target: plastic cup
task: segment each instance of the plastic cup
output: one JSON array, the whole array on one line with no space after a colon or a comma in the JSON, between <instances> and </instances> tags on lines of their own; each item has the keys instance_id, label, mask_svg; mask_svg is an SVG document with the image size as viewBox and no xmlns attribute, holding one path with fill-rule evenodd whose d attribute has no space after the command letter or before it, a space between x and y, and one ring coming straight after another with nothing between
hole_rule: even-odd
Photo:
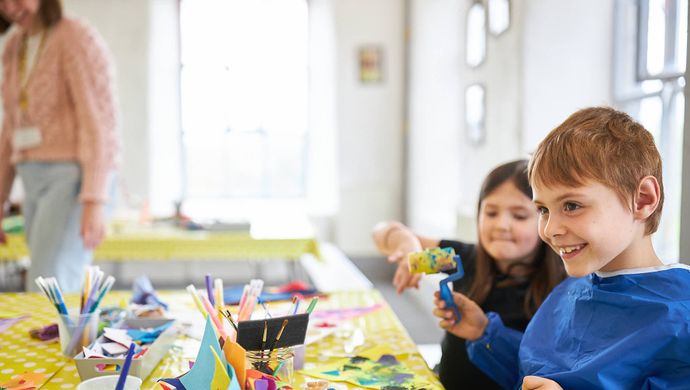
<instances>
[{"instance_id":1,"label":"plastic cup","mask_svg":"<svg viewBox=\"0 0 690 390\"><path fill-rule=\"evenodd\" d=\"M108 375L106 376L102 376L89 379L82 382L77 386L77 390L95 390L114 389L116 386L120 375ZM125 381L124 390L140 390L142 383L142 379L134 376L128 375Z\"/></svg>"},{"instance_id":2,"label":"plastic cup","mask_svg":"<svg viewBox=\"0 0 690 390\"><path fill-rule=\"evenodd\" d=\"M83 346L88 346L96 339L98 330L100 311L98 308L93 313L85 314L74 314L68 315L60 314L57 321L58 327L60 344L61 350L64 356L72 358L81 352Z\"/></svg>"}]
</instances>

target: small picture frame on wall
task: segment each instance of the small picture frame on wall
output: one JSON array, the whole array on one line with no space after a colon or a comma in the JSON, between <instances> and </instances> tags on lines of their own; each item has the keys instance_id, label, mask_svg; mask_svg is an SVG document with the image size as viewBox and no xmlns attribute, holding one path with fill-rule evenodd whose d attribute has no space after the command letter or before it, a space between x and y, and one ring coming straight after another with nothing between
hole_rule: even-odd
<instances>
[{"instance_id":1,"label":"small picture frame on wall","mask_svg":"<svg viewBox=\"0 0 690 390\"><path fill-rule=\"evenodd\" d=\"M362 46L358 49L359 79L362 84L373 84L382 83L384 79L383 68L383 48L378 45L365 45L367 46Z\"/></svg>"}]
</instances>

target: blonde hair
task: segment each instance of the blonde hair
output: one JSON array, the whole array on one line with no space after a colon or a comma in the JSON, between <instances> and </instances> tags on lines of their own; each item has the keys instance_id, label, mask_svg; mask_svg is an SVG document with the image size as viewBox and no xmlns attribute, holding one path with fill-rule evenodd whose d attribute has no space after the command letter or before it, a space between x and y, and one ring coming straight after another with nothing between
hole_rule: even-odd
<instances>
[{"instance_id":1,"label":"blonde hair","mask_svg":"<svg viewBox=\"0 0 690 390\"><path fill-rule=\"evenodd\" d=\"M625 113L606 107L593 107L580 110L571 115L560 125L550 132L537 148L530 161L528 172L530 184L575 186L582 185L588 180L594 180L612 189L619 197L622 203L632 209L632 201L638 189L641 179L647 176L654 176L658 181L661 191L659 202L655 211L646 220L646 234L652 234L658 229L663 203L662 161L652 135L642 126Z\"/></svg>"}]
</instances>

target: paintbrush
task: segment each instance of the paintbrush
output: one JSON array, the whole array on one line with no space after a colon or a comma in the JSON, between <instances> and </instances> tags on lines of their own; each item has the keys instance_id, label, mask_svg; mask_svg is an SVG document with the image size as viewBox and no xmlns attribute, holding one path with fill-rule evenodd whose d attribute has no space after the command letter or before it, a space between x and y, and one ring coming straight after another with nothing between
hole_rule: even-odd
<instances>
[{"instance_id":1,"label":"paintbrush","mask_svg":"<svg viewBox=\"0 0 690 390\"><path fill-rule=\"evenodd\" d=\"M288 319L285 319L282 324L280 329L269 351L269 356L278 343L286 326L288 322Z\"/></svg>"}]
</instances>

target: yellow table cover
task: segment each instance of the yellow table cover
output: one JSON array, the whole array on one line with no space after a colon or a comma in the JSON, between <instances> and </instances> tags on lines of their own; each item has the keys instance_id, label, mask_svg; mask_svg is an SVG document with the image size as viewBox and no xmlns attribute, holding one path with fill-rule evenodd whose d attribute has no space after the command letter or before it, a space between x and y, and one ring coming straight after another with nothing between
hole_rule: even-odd
<instances>
[{"instance_id":1,"label":"yellow table cover","mask_svg":"<svg viewBox=\"0 0 690 390\"><path fill-rule=\"evenodd\" d=\"M333 293L319 301L317 309L361 308L383 303L383 308L347 321L331 334L306 346L305 369L336 362L346 356L382 345L394 346L396 358L429 383L429 389L443 389L439 381L428 367L411 339L396 316L377 290L368 290ZM41 389L73 389L80 381L74 361L62 356L59 350L59 343L46 344L29 338L29 330L55 322L57 314L45 296L37 293L2 293L0 297L0 314L12 313L13 315L30 314L29 318L22 320L0 334L0 384L8 381L16 375L26 372L44 375L46 381ZM181 335L173 347L144 382L142 389L157 389L156 380L161 377L175 377L189 370L188 362L196 357L200 341ZM189 294L181 292L161 292L161 298L170 304L173 311L196 310ZM132 294L127 291L113 291L108 294L102 307L126 302ZM346 346L360 328L365 337L353 351L346 352ZM305 381L317 378L308 378L297 370L295 388L300 390ZM69 294L66 298L67 307L77 307L78 296ZM336 389L356 389L360 388L351 384L331 382Z\"/></svg>"},{"instance_id":2,"label":"yellow table cover","mask_svg":"<svg viewBox=\"0 0 690 390\"><path fill-rule=\"evenodd\" d=\"M200 259L221 260L296 260L306 253L321 258L316 240L312 238L268 239L253 239L248 232L212 232L173 230L155 231L143 231L135 233L121 233L111 234L94 252L94 260L113 261L146 260L196 260ZM23 234L8 234L8 241L6 245L0 245L0 260L13 261L29 255Z\"/></svg>"}]
</instances>

